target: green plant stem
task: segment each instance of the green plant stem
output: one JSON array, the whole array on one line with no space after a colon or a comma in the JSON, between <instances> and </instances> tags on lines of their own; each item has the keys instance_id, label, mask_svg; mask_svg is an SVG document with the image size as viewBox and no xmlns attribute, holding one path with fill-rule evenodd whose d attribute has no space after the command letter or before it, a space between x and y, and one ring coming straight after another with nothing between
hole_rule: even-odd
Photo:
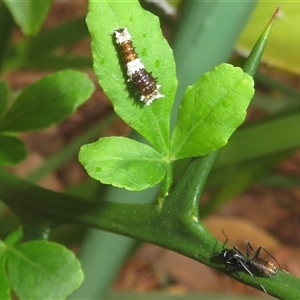
<instances>
[{"instance_id":1,"label":"green plant stem","mask_svg":"<svg viewBox=\"0 0 300 300\"><path fill-rule=\"evenodd\" d=\"M161 197L159 201L159 202L163 202L166 197L167 196L171 185L172 185L173 179L173 164L170 164L167 168L165 176L162 182L161 183Z\"/></svg>"},{"instance_id":2,"label":"green plant stem","mask_svg":"<svg viewBox=\"0 0 300 300\"><path fill-rule=\"evenodd\" d=\"M219 253L222 246L206 229L198 220L197 208L199 196L216 154L214 153L205 157L193 159L188 166L177 186L166 199L162 206L155 203L145 204L127 204L102 201L90 200L70 195L53 192L24 181L5 171L0 169L0 199L15 211L26 222L25 214L30 210L29 219L33 215L40 216L40 220L44 220L44 224L57 225L67 223L79 224L129 236L156 244L188 256L222 272L226 273L224 262L210 257L215 253ZM259 282L273 295L281 299L295 299L300 283L300 279L280 271L278 276L274 278L259 278ZM243 272L238 272L246 284L260 288L257 282L249 275ZM228 273L234 278L241 281L234 273Z\"/></svg>"},{"instance_id":3,"label":"green plant stem","mask_svg":"<svg viewBox=\"0 0 300 300\"><path fill-rule=\"evenodd\" d=\"M174 215L180 218L181 217L185 219L188 217L191 220L199 221L199 198L201 194L208 175L217 156L218 150L212 153L203 157L192 159L187 168L185 172L186 175L181 178L172 192L169 197L168 196L164 202L162 210L166 211L171 210ZM179 200L178 195L181 195Z\"/></svg>"},{"instance_id":4,"label":"green plant stem","mask_svg":"<svg viewBox=\"0 0 300 300\"><path fill-rule=\"evenodd\" d=\"M194 258L199 252L199 245L201 240L207 241L204 253L212 253L211 245L214 245L214 239L198 221L198 201L206 178L216 154L212 154L205 157L192 160L185 172L186 176L182 178L174 190L161 207L157 203L143 204L127 204L102 201L93 201L79 197L53 192L24 181L5 171L0 169L0 179L1 183L0 198L20 216L26 228L26 214L30 211L29 221L34 213L42 219L47 224L55 224L70 223L79 224L129 236L163 246Z\"/></svg>"},{"instance_id":5,"label":"green plant stem","mask_svg":"<svg viewBox=\"0 0 300 300\"><path fill-rule=\"evenodd\" d=\"M157 203L143 204L126 204L103 201L99 202L47 190L17 178L4 170L0 171L1 186L0 191L0 198L20 216L25 226L32 218L32 214L40 215L45 224L55 224L70 223L79 224L129 236L169 248L193 258L199 252L196 240L200 241L204 233L210 240L214 239L198 221L198 206L199 196L215 155L213 154L202 158L192 160L186 171L190 175L182 178L179 183L161 207ZM165 231L169 233L174 238L165 237ZM26 215L29 211L31 216L26 221ZM205 252L211 252L210 246ZM203 173L203 167L207 168ZM176 213L172 211L175 207Z\"/></svg>"}]
</instances>

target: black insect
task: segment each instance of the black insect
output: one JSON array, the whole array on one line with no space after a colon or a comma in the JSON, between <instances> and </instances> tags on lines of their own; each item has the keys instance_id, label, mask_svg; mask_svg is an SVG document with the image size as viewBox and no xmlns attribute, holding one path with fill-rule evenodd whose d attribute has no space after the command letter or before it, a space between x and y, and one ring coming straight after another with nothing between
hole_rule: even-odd
<instances>
[{"instance_id":1,"label":"black insect","mask_svg":"<svg viewBox=\"0 0 300 300\"><path fill-rule=\"evenodd\" d=\"M277 274L277 270L275 264L271 262L266 259L259 257L261 249L262 250L264 250L277 264L280 269L283 270L280 265L276 258L272 255L262 246L261 246L256 250L253 249L249 242L246 241L246 255L248 260L248 264L256 275L259 275L265 277L275 277ZM253 254L254 253L252 258L250 258L250 250Z\"/></svg>"},{"instance_id":2,"label":"black insect","mask_svg":"<svg viewBox=\"0 0 300 300\"><path fill-rule=\"evenodd\" d=\"M250 243L246 241L246 256L244 256L240 250L235 246L231 249L224 249L225 246L228 240L228 239L223 230L222 232L226 238L221 251L218 255L225 263L227 271L234 272L243 282L243 280L238 273L238 271L245 271L254 278L261 287L263 291L267 294L267 292L255 276L256 275L266 277L275 277L277 274L277 270L275 265L271 262L266 259L259 257L261 250L264 250L277 264L280 269L284 271L274 256L272 256L262 245L256 250L254 250ZM251 257L251 253L254 255Z\"/></svg>"}]
</instances>

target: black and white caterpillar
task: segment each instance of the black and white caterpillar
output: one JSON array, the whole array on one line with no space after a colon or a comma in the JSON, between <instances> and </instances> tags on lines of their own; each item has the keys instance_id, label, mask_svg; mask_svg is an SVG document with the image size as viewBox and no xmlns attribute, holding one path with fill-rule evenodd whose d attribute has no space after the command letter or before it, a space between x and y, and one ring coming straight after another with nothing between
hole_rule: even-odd
<instances>
[{"instance_id":1,"label":"black and white caterpillar","mask_svg":"<svg viewBox=\"0 0 300 300\"><path fill-rule=\"evenodd\" d=\"M143 64L140 59L139 59L131 40L131 36L126 27L123 29L118 29L114 31L116 42L119 45L122 57L126 67L128 77L128 81L132 82L132 83L138 94L140 94L141 98L140 100L144 102L146 105L150 105L156 99L164 97L165 96L159 93L160 85L157 85L157 79L152 76L152 72L148 72Z\"/></svg>"}]
</instances>

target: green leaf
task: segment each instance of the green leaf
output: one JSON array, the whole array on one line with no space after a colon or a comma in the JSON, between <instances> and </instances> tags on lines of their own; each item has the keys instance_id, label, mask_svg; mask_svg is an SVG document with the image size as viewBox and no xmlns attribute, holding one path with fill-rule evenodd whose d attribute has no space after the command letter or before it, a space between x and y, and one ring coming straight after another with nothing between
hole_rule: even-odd
<instances>
[{"instance_id":1,"label":"green leaf","mask_svg":"<svg viewBox=\"0 0 300 300\"><path fill-rule=\"evenodd\" d=\"M11 299L10 294L10 289L8 280L6 274L6 258L7 260L6 254L2 253L3 252L1 248L3 248L4 245L1 241L0 244L0 299L6 300Z\"/></svg>"},{"instance_id":2,"label":"green leaf","mask_svg":"<svg viewBox=\"0 0 300 300\"><path fill-rule=\"evenodd\" d=\"M277 116L238 130L232 137L229 144L221 150L217 159L215 167L221 167L233 164L240 164L245 161L274 154L299 148L300 144L299 126L300 122L300 113L296 111L297 112L286 115L282 114Z\"/></svg>"},{"instance_id":3,"label":"green leaf","mask_svg":"<svg viewBox=\"0 0 300 300\"><path fill-rule=\"evenodd\" d=\"M4 243L9 246L13 246L18 244L22 241L23 237L24 237L23 232L21 228L18 228L11 233L5 238Z\"/></svg>"},{"instance_id":4,"label":"green leaf","mask_svg":"<svg viewBox=\"0 0 300 300\"><path fill-rule=\"evenodd\" d=\"M65 299L74 289L78 288L83 280L83 274L80 268L79 262L71 252L62 246L57 244L46 241L34 241L26 243L14 248L10 248L7 252L7 270L10 283L12 288L20 299Z\"/></svg>"},{"instance_id":5,"label":"green leaf","mask_svg":"<svg viewBox=\"0 0 300 300\"><path fill-rule=\"evenodd\" d=\"M92 50L94 62L94 69L100 85L113 104L116 113L128 124L149 141L161 153L168 153L169 149L169 144L170 122L169 117L177 86L175 65L172 51L167 42L163 37L159 25L158 18L141 8L138 1L122 1L90 1L87 20L88 27L92 37ZM161 85L161 92L165 97L154 101L150 106L146 106L129 86L118 46L114 40L114 30L127 27L132 37L133 44L141 60L145 67L149 72L153 72L153 76L158 79L158 84Z\"/></svg>"},{"instance_id":6,"label":"green leaf","mask_svg":"<svg viewBox=\"0 0 300 300\"><path fill-rule=\"evenodd\" d=\"M0 47L0 68L2 72L3 70L3 66L4 62L6 59L6 55L8 48L10 42L13 35L13 32L15 28L15 22L14 22L11 14L9 11L1 1L0 6L0 40L1 38Z\"/></svg>"},{"instance_id":7,"label":"green leaf","mask_svg":"<svg viewBox=\"0 0 300 300\"><path fill-rule=\"evenodd\" d=\"M27 151L26 150L24 143L19 139L15 137L11 136L1 135L0 133L0 165L13 165L18 163L24 159L26 158Z\"/></svg>"},{"instance_id":8,"label":"green leaf","mask_svg":"<svg viewBox=\"0 0 300 300\"><path fill-rule=\"evenodd\" d=\"M0 120L5 111L7 106L9 93L9 89L7 83L4 81L0 80Z\"/></svg>"},{"instance_id":9,"label":"green leaf","mask_svg":"<svg viewBox=\"0 0 300 300\"><path fill-rule=\"evenodd\" d=\"M31 60L35 57L51 53L58 48L73 45L83 38L88 36L88 32L84 17L80 17L80 18L69 20L62 23L54 27L49 28L40 32L36 37L29 39L25 39L16 44L11 47L11 51L15 53L25 49L25 53L20 53L24 55L27 54Z\"/></svg>"},{"instance_id":10,"label":"green leaf","mask_svg":"<svg viewBox=\"0 0 300 300\"><path fill-rule=\"evenodd\" d=\"M178 118L171 140L171 159L177 159L201 156L209 153L225 145L229 137L234 131L243 121L246 115L246 109L254 93L252 78L240 69L228 64L222 64L202 76L194 85L188 87L186 91L181 105L179 109Z\"/></svg>"},{"instance_id":11,"label":"green leaf","mask_svg":"<svg viewBox=\"0 0 300 300\"><path fill-rule=\"evenodd\" d=\"M22 32L26 35L33 35L37 34L43 23L47 15L52 3L52 0L46 0L40 1L32 0L20 1L8 0L4 0L4 2L12 14L15 21L21 28Z\"/></svg>"},{"instance_id":12,"label":"green leaf","mask_svg":"<svg viewBox=\"0 0 300 300\"><path fill-rule=\"evenodd\" d=\"M21 93L5 116L0 124L0 131L23 132L23 131L43 129L52 125L60 122L70 115L82 104L89 98L94 89L92 81L84 74L76 71L66 70L45 77L29 86Z\"/></svg>"},{"instance_id":13,"label":"green leaf","mask_svg":"<svg viewBox=\"0 0 300 300\"><path fill-rule=\"evenodd\" d=\"M85 57L72 54L68 52L64 55L60 52L54 51L66 46L72 45L82 39L88 36L88 32L84 16L80 18L68 21L54 27L40 31L37 36L29 39L27 38L20 41L10 46L6 53L6 54L3 64L3 69L7 70L20 68L39 69L57 69L61 70L65 68L90 68L92 64L92 59L90 55Z\"/></svg>"},{"instance_id":14,"label":"green leaf","mask_svg":"<svg viewBox=\"0 0 300 300\"><path fill-rule=\"evenodd\" d=\"M117 187L135 191L143 190L154 186L160 182L164 176L168 162L163 157L163 156L148 146L127 138L121 137L110 137L108 138L102 138L94 143L82 146L79 155L79 160L83 165L91 177L105 184L111 184Z\"/></svg>"}]
</instances>

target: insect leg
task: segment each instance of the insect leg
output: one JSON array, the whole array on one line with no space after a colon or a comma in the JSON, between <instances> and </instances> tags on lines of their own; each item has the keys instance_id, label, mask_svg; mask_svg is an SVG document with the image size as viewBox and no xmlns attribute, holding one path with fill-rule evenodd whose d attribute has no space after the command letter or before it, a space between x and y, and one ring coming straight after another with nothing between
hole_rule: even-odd
<instances>
[{"instance_id":1,"label":"insect leg","mask_svg":"<svg viewBox=\"0 0 300 300\"><path fill-rule=\"evenodd\" d=\"M255 276L249 269L246 264L242 261L240 261L240 263L244 269L246 271L247 271L250 276L255 279L257 283L261 286L262 290L267 294L268 294L265 288L264 287Z\"/></svg>"},{"instance_id":2,"label":"insect leg","mask_svg":"<svg viewBox=\"0 0 300 300\"><path fill-rule=\"evenodd\" d=\"M228 240L229 239L227 235L225 233L223 228L222 231L223 234L226 239L223 245L222 249L224 249L225 245L227 244Z\"/></svg>"},{"instance_id":3,"label":"insect leg","mask_svg":"<svg viewBox=\"0 0 300 300\"><path fill-rule=\"evenodd\" d=\"M267 253L277 264L280 269L286 273L290 273L288 272L281 267L281 266L275 257L266 249L262 246L260 246L255 252L254 257L258 257L261 249L265 251L265 253ZM258 253L257 255L255 254Z\"/></svg>"}]
</instances>

